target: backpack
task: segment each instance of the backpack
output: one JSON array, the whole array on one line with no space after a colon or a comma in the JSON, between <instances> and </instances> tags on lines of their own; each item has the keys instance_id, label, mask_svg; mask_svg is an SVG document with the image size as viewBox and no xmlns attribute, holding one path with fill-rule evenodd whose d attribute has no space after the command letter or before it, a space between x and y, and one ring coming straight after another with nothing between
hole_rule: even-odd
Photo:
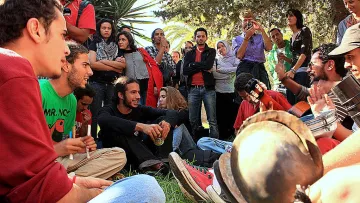
<instances>
[{"instance_id":1,"label":"backpack","mask_svg":"<svg viewBox=\"0 0 360 203\"><path fill-rule=\"evenodd\" d=\"M80 17L82 14L85 8L90 4L91 4L90 1L84 0L80 3L79 7L76 23L76 27L78 27L78 25ZM83 44L86 48L90 48L89 47L91 43L91 39L88 38Z\"/></svg>"},{"instance_id":2,"label":"backpack","mask_svg":"<svg viewBox=\"0 0 360 203\"><path fill-rule=\"evenodd\" d=\"M81 15L82 15L84 9L90 4L91 4L89 1L85 0L83 0L80 4L77 17L76 23L76 27L78 27L79 20Z\"/></svg>"}]
</instances>

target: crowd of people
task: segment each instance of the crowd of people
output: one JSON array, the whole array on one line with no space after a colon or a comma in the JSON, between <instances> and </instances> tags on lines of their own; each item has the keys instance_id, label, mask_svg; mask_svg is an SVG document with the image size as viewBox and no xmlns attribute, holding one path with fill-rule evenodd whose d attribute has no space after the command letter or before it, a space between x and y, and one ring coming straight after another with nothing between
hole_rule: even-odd
<instances>
[{"instance_id":1,"label":"crowd of people","mask_svg":"<svg viewBox=\"0 0 360 203\"><path fill-rule=\"evenodd\" d=\"M324 176L312 185L306 193L313 202L357 202L360 198L356 192L360 181L356 170L360 160L359 136L358 125L350 115L349 110L331 90L349 74L360 80L360 1L343 0L350 13L338 26L337 44L324 43L314 49L311 31L305 24L302 13L296 9L290 9L286 12L288 28L293 32L290 40L285 40L280 28L264 28L257 20L255 14L248 10L241 15L242 32L230 42L223 40L216 42L215 47L208 47L208 31L202 27L195 29L193 41L186 41L180 51L170 51L170 44L161 28L156 28L151 35L152 45L143 48L138 46L132 33L132 27L124 26L117 30L112 19L96 19L93 5L81 0L36 0L32 1L6 0L0 5L0 88L0 114L3 118L0 122L0 146L3 152L0 158L5 167L0 176L0 202L165 202L166 198L162 189L151 174L166 175L172 172L186 196L195 201L230 202L229 198L223 192L213 168L214 164L225 154L231 153L234 149L233 141L244 129L243 125L248 119L261 112L275 110L293 114L306 123L310 115L314 120L327 111L336 111L336 129L324 136L315 136L316 147L322 155ZM122 178L121 169L134 170L146 174ZM203 127L202 106L204 108L209 129ZM269 65L270 78L265 67L266 60ZM300 104L307 108L300 112ZM64 14L64 7L70 13Z\"/></svg>"}]
</instances>

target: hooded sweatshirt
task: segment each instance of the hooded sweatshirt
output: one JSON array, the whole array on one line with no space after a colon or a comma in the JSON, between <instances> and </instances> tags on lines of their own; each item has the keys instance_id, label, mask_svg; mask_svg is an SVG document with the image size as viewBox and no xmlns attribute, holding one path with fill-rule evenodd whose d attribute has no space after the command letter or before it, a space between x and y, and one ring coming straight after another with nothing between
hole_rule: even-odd
<instances>
[{"instance_id":1,"label":"hooded sweatshirt","mask_svg":"<svg viewBox=\"0 0 360 203\"><path fill-rule=\"evenodd\" d=\"M221 40L216 43L216 48L220 42L224 44L226 48L226 52L225 56L221 55L218 50L217 53L215 63L216 69L213 73L215 80L215 88L216 92L223 93L233 93L234 91L234 82L236 78L236 73L237 65L238 65L240 61L236 57L229 44L224 40Z\"/></svg>"}]
</instances>

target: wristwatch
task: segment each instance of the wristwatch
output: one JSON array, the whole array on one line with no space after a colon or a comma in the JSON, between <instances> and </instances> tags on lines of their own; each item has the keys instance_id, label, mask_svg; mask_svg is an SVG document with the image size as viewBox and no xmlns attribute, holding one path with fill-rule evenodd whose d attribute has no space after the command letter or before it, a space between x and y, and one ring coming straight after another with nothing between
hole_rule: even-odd
<instances>
[{"instance_id":1,"label":"wristwatch","mask_svg":"<svg viewBox=\"0 0 360 203\"><path fill-rule=\"evenodd\" d=\"M292 68L291 69L290 71L294 74L296 74L296 69Z\"/></svg>"}]
</instances>

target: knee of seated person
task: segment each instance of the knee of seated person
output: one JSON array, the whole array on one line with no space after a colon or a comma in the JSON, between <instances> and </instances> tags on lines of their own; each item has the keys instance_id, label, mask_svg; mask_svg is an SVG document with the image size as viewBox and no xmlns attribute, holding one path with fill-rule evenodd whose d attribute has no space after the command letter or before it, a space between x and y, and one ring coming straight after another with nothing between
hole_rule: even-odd
<instances>
[{"instance_id":1,"label":"knee of seated person","mask_svg":"<svg viewBox=\"0 0 360 203\"><path fill-rule=\"evenodd\" d=\"M143 187L141 190L146 196L148 200L151 200L151 202L165 202L166 198L165 199L165 194L160 186L154 177L148 175L142 174L137 175L133 176L133 178L136 178L138 182L141 182Z\"/></svg>"}]
</instances>

